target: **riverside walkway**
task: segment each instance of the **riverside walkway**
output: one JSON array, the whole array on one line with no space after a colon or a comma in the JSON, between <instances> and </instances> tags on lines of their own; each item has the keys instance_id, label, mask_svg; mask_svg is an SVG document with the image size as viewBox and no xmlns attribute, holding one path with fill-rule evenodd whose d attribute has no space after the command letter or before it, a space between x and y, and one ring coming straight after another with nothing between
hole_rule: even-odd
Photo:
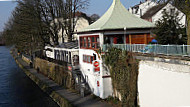
<instances>
[{"instance_id":1,"label":"riverside walkway","mask_svg":"<svg viewBox=\"0 0 190 107\"><path fill-rule=\"evenodd\" d=\"M23 61L21 57L16 57L13 55L17 63L30 78L44 91L56 102L57 102L59 106L64 107L70 106L85 107L109 107L113 106L103 101L96 99L93 98L93 96L89 95L85 97L82 97L78 94L70 91L66 89L65 89L57 84L53 81L43 75L39 73L34 69L29 67L29 65L24 61Z\"/></svg>"}]
</instances>

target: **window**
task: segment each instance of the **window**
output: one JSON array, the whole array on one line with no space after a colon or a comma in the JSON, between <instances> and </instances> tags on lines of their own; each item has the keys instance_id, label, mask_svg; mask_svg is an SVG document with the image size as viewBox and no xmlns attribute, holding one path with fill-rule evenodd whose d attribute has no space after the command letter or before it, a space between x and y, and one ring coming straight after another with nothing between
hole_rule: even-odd
<instances>
[{"instance_id":1,"label":"window","mask_svg":"<svg viewBox=\"0 0 190 107\"><path fill-rule=\"evenodd\" d=\"M89 63L93 63L91 61L91 57L89 56L87 56L87 62Z\"/></svg>"},{"instance_id":2,"label":"window","mask_svg":"<svg viewBox=\"0 0 190 107\"><path fill-rule=\"evenodd\" d=\"M88 47L87 46L86 42L87 44L86 37L84 37L84 45L83 43L84 47Z\"/></svg>"},{"instance_id":3,"label":"window","mask_svg":"<svg viewBox=\"0 0 190 107\"><path fill-rule=\"evenodd\" d=\"M74 55L73 58L73 62L74 64L72 65L76 66L79 65L79 56L78 55Z\"/></svg>"},{"instance_id":4,"label":"window","mask_svg":"<svg viewBox=\"0 0 190 107\"><path fill-rule=\"evenodd\" d=\"M117 44L124 44L124 40L123 36L118 36L117 39Z\"/></svg>"},{"instance_id":5,"label":"window","mask_svg":"<svg viewBox=\"0 0 190 107\"><path fill-rule=\"evenodd\" d=\"M110 37L106 37L105 35L104 40L104 44L111 44L111 38Z\"/></svg>"},{"instance_id":6,"label":"window","mask_svg":"<svg viewBox=\"0 0 190 107\"><path fill-rule=\"evenodd\" d=\"M99 36L95 35L97 36L88 36L80 37L80 48L87 49L96 49L100 48L99 40Z\"/></svg>"},{"instance_id":7,"label":"window","mask_svg":"<svg viewBox=\"0 0 190 107\"><path fill-rule=\"evenodd\" d=\"M113 43L116 44L117 44L117 37L114 37L113 39Z\"/></svg>"},{"instance_id":8,"label":"window","mask_svg":"<svg viewBox=\"0 0 190 107\"><path fill-rule=\"evenodd\" d=\"M93 54L93 57L95 61L96 59L96 54Z\"/></svg>"},{"instance_id":9,"label":"window","mask_svg":"<svg viewBox=\"0 0 190 107\"><path fill-rule=\"evenodd\" d=\"M92 44L91 39L91 37L87 37L88 39L88 46L90 49L91 46L91 42Z\"/></svg>"},{"instance_id":10,"label":"window","mask_svg":"<svg viewBox=\"0 0 190 107\"><path fill-rule=\"evenodd\" d=\"M92 48L95 48L95 37L91 37L92 41Z\"/></svg>"},{"instance_id":11,"label":"window","mask_svg":"<svg viewBox=\"0 0 190 107\"><path fill-rule=\"evenodd\" d=\"M100 38L96 37L96 43L95 41L96 45L96 48L100 48L99 39Z\"/></svg>"},{"instance_id":12,"label":"window","mask_svg":"<svg viewBox=\"0 0 190 107\"><path fill-rule=\"evenodd\" d=\"M94 59L94 57L93 56L89 57L91 58L90 61L91 59L91 64L92 62Z\"/></svg>"},{"instance_id":13,"label":"window","mask_svg":"<svg viewBox=\"0 0 190 107\"><path fill-rule=\"evenodd\" d=\"M83 62L86 62L86 55L83 55Z\"/></svg>"},{"instance_id":14,"label":"window","mask_svg":"<svg viewBox=\"0 0 190 107\"><path fill-rule=\"evenodd\" d=\"M122 35L111 35L107 36L104 36L104 44L124 44L124 36Z\"/></svg>"},{"instance_id":15,"label":"window","mask_svg":"<svg viewBox=\"0 0 190 107\"><path fill-rule=\"evenodd\" d=\"M80 47L84 47L84 38L80 38Z\"/></svg>"},{"instance_id":16,"label":"window","mask_svg":"<svg viewBox=\"0 0 190 107\"><path fill-rule=\"evenodd\" d=\"M89 55L83 55L83 62L92 64L92 62L94 59L94 57Z\"/></svg>"}]
</instances>

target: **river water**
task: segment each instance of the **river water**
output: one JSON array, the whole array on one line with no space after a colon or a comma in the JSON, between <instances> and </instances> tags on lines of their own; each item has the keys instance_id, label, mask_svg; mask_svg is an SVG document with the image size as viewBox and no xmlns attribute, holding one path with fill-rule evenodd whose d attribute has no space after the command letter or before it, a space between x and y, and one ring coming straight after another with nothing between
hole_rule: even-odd
<instances>
[{"instance_id":1,"label":"river water","mask_svg":"<svg viewBox=\"0 0 190 107\"><path fill-rule=\"evenodd\" d=\"M0 107L58 107L58 105L45 93L31 80L27 77L17 65L12 57L9 52L10 50L7 48L3 46L0 46Z\"/></svg>"}]
</instances>

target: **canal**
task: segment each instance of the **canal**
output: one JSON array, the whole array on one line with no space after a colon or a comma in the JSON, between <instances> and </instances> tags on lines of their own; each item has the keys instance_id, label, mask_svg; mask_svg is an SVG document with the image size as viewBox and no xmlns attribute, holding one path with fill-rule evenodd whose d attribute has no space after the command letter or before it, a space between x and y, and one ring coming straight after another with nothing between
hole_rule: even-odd
<instances>
[{"instance_id":1,"label":"canal","mask_svg":"<svg viewBox=\"0 0 190 107\"><path fill-rule=\"evenodd\" d=\"M31 80L27 77L17 65L14 60L12 56L10 54L9 49L3 46L0 46L0 107L58 107L58 105L45 93Z\"/></svg>"}]
</instances>

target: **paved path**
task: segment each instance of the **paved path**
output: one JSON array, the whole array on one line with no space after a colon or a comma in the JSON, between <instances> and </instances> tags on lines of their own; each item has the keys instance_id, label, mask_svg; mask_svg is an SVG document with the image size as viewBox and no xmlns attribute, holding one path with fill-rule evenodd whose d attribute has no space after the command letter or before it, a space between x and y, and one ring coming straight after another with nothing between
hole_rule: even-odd
<instances>
[{"instance_id":1,"label":"paved path","mask_svg":"<svg viewBox=\"0 0 190 107\"><path fill-rule=\"evenodd\" d=\"M19 56L17 59L18 63L19 63L24 66L25 70L26 69L37 77L42 81L45 83L56 92L58 93L67 100L73 105L79 107L109 107L113 106L103 101L98 100L94 99L91 95L85 97L81 97L79 94L71 92L70 91L65 89L61 87L53 81L41 74L37 73L38 72L34 69L31 69L26 62L24 62Z\"/></svg>"}]
</instances>

